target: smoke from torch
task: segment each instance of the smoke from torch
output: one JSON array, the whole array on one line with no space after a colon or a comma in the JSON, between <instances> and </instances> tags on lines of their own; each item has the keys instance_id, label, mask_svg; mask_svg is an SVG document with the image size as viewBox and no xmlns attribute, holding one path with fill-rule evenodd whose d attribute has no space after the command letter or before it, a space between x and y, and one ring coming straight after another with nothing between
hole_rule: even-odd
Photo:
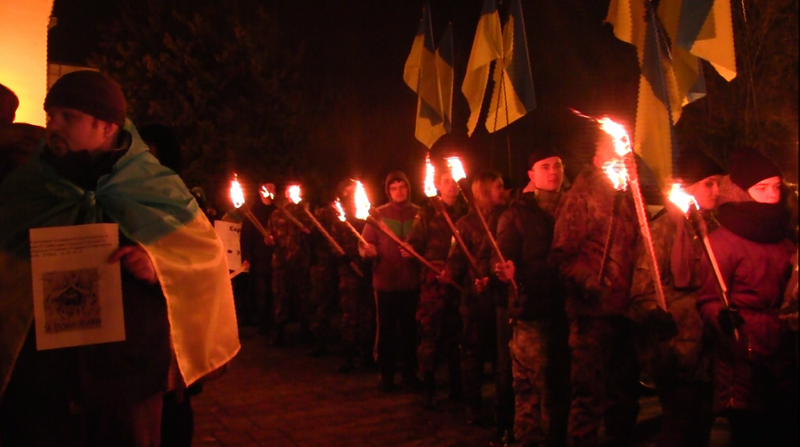
<instances>
[{"instance_id":1,"label":"smoke from torch","mask_svg":"<svg viewBox=\"0 0 800 447\"><path fill-rule=\"evenodd\" d=\"M241 186L239 182L236 174L234 174L234 178L231 183L230 192L231 200L235 208L239 208L245 203L244 194Z\"/></svg>"},{"instance_id":2,"label":"smoke from torch","mask_svg":"<svg viewBox=\"0 0 800 447\"><path fill-rule=\"evenodd\" d=\"M437 190L434 184L434 179L435 169L430 159L430 154L426 154L426 171L424 183L424 192L427 197L433 197L437 195Z\"/></svg>"}]
</instances>

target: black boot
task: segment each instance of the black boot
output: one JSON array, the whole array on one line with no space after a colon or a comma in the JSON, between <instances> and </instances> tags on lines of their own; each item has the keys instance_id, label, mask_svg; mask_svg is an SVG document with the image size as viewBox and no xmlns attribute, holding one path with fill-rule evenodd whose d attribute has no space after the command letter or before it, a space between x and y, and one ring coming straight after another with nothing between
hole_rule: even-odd
<instances>
[{"instance_id":1,"label":"black boot","mask_svg":"<svg viewBox=\"0 0 800 447\"><path fill-rule=\"evenodd\" d=\"M425 409L430 410L434 410L436 407L436 389L435 374L432 372L425 372L424 377L424 387L421 406Z\"/></svg>"}]
</instances>

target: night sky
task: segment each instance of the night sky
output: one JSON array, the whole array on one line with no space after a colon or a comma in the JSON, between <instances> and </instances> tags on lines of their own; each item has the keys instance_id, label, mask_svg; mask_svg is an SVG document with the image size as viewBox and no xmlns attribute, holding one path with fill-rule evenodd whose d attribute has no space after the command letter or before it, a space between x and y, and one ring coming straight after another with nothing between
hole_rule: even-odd
<instances>
[{"instance_id":1,"label":"night sky","mask_svg":"<svg viewBox=\"0 0 800 447\"><path fill-rule=\"evenodd\" d=\"M465 156L468 171L476 171L478 165L508 173L507 142L511 144L515 179L523 182L527 154L539 144L552 144L563 148L570 176L591 157L590 124L570 114L570 107L595 115L608 114L629 124L634 121L638 78L635 48L615 39L610 25L603 25L609 0L523 0L537 107L535 111L493 135L487 133L481 121L471 140L466 138L467 105L460 89L483 0L430 0L437 41L448 21L453 23L455 43L454 133L443 138L435 149L456 149ZM377 186L388 171L399 168L407 170L413 181L420 176L425 147L413 138L417 96L402 82L402 70L421 16L423 0L390 1L358 0L297 0L292 2L271 1L267 6L277 17L287 38L302 43L305 53L302 69L319 73L320 81L349 93L348 100L317 118L325 124L327 145L314 150L341 153L339 166L311 166L315 170L331 170L338 176L361 176ZM97 0L56 0L54 10L59 25L50 32L49 55L51 61L80 64L96 49L97 25L114 17L113 2Z\"/></svg>"}]
</instances>

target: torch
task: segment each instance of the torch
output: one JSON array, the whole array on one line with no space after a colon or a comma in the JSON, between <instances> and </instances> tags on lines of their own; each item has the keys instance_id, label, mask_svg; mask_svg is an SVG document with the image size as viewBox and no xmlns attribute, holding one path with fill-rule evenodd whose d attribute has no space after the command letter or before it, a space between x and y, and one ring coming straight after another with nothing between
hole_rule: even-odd
<instances>
[{"instance_id":1,"label":"torch","mask_svg":"<svg viewBox=\"0 0 800 447\"><path fill-rule=\"evenodd\" d=\"M344 210L339 199L337 199L334 204L334 208L336 209L338 216L339 220L346 225L346 226L358 239L358 240L364 244L368 244L368 243L352 224L347 220Z\"/></svg>"},{"instance_id":2,"label":"torch","mask_svg":"<svg viewBox=\"0 0 800 447\"><path fill-rule=\"evenodd\" d=\"M251 221L254 226L262 235L265 239L271 236L269 232L265 229L252 212L247 205L244 198L244 194L236 174L234 174L234 178L231 183L230 192L231 201L236 209L240 209L241 208L245 216Z\"/></svg>"},{"instance_id":3,"label":"torch","mask_svg":"<svg viewBox=\"0 0 800 447\"><path fill-rule=\"evenodd\" d=\"M461 180L466 181L466 174L460 159L457 157L450 157L445 159L450 167L453 178L456 182L463 197L469 202L467 199L467 194L461 184ZM480 209L473 200L473 205L490 242L501 263L505 265L506 261L501 251L493 234L492 234L487 222ZM510 278L510 283L516 295L518 288L515 278Z\"/></svg>"},{"instance_id":4,"label":"torch","mask_svg":"<svg viewBox=\"0 0 800 447\"><path fill-rule=\"evenodd\" d=\"M714 273L718 290L724 307L729 308L728 290L709 240L707 225L699 209L699 205L694 198L683 190L679 184L673 184L669 196L669 200L679 208L693 227L696 233L701 239L703 243L703 250L711 266ZM738 329L734 328L734 336L737 341L739 340L739 334Z\"/></svg>"},{"instance_id":5,"label":"torch","mask_svg":"<svg viewBox=\"0 0 800 447\"><path fill-rule=\"evenodd\" d=\"M609 221L608 230L598 276L598 284L603 283L605 269L610 253L610 249L613 243L613 235L615 231L618 211L628 185L627 180L627 172L624 164L618 160L613 160L604 164L603 170L612 182L616 192L611 215Z\"/></svg>"},{"instance_id":6,"label":"torch","mask_svg":"<svg viewBox=\"0 0 800 447\"><path fill-rule=\"evenodd\" d=\"M281 204L276 202L277 207L291 223L298 227L303 233L309 234L309 231L302 222L301 222L292 214ZM302 200L301 194L301 190L299 185L292 185L287 188L289 196L289 200L296 205Z\"/></svg>"},{"instance_id":7,"label":"torch","mask_svg":"<svg viewBox=\"0 0 800 447\"><path fill-rule=\"evenodd\" d=\"M433 180L435 171L430 159L429 153L426 157L426 176L424 186L425 193L429 198L436 211L444 217L454 237L464 253L468 261L470 266L476 274L480 274L476 261L468 249L460 233L456 227L446 209L445 205L438 196L436 189L433 185ZM446 160L450 163L452 159L458 160L456 167L460 168L460 172L452 172L453 180L457 182L457 174L462 178L466 177L462 165L456 156ZM454 164L450 164L451 169Z\"/></svg>"}]
</instances>

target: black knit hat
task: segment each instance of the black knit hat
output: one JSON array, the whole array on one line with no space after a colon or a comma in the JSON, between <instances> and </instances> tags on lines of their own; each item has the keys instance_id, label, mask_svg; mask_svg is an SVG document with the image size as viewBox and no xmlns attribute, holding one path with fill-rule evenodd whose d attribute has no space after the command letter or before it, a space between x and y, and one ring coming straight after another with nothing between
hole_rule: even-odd
<instances>
[{"instance_id":1,"label":"black knit hat","mask_svg":"<svg viewBox=\"0 0 800 447\"><path fill-rule=\"evenodd\" d=\"M553 157L560 156L560 155L556 149L550 145L544 145L543 147L538 149L534 151L529 155L528 164L527 166L529 170L533 167L533 165L542 160Z\"/></svg>"},{"instance_id":2,"label":"black knit hat","mask_svg":"<svg viewBox=\"0 0 800 447\"><path fill-rule=\"evenodd\" d=\"M411 186L409 181L405 173L398 170L389 173L385 181L385 193L387 197L391 199L390 195L389 190L390 185L397 182L404 182L409 190L409 199L411 192Z\"/></svg>"},{"instance_id":3,"label":"black knit hat","mask_svg":"<svg viewBox=\"0 0 800 447\"><path fill-rule=\"evenodd\" d=\"M674 177L683 181L684 185L689 186L694 184L708 177L716 175L725 175L725 170L718 163L711 158L701 149L693 149L683 148L678 155L677 162L674 167Z\"/></svg>"},{"instance_id":4,"label":"black knit hat","mask_svg":"<svg viewBox=\"0 0 800 447\"><path fill-rule=\"evenodd\" d=\"M742 189L746 191L756 184L766 179L773 177L783 177L780 169L773 161L766 157L756 150L747 148L749 149L743 149L733 154L731 158L730 171L731 181Z\"/></svg>"},{"instance_id":5,"label":"black knit hat","mask_svg":"<svg viewBox=\"0 0 800 447\"><path fill-rule=\"evenodd\" d=\"M51 107L62 107L74 109L87 114L103 121L123 126L125 122L126 102L119 84L108 76L97 71L83 70L70 73L63 76L51 87L45 99L44 107L45 111Z\"/></svg>"}]
</instances>

